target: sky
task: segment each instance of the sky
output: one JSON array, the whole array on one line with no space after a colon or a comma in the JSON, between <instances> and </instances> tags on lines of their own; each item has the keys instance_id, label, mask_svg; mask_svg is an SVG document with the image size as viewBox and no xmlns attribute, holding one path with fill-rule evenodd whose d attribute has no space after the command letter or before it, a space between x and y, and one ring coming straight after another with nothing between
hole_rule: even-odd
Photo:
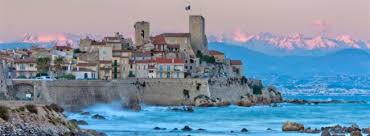
<instances>
[{"instance_id":1,"label":"sky","mask_svg":"<svg viewBox=\"0 0 370 136\"><path fill-rule=\"evenodd\" d=\"M347 34L357 39L370 40L370 0L0 0L0 41L10 39L24 35L26 33L74 33L81 34L88 33L104 35L112 34L115 32L121 32L132 37L133 29L133 24L137 21L145 20L151 22L151 31L153 35L165 32L188 32L188 14L202 14L206 19L206 31L208 35L213 34L220 34L234 32L241 32L251 34L255 34L263 32L269 32L287 35L298 33L310 36L321 35L333 36L341 34ZM187 13L184 8L189 4L192 6L192 10Z\"/></svg>"}]
</instances>

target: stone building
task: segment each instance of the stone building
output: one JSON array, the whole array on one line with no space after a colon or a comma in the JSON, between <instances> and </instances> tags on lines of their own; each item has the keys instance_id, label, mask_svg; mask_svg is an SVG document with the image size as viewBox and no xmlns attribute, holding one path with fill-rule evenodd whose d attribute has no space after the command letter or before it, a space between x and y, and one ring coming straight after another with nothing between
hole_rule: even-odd
<instances>
[{"instance_id":1,"label":"stone building","mask_svg":"<svg viewBox=\"0 0 370 136\"><path fill-rule=\"evenodd\" d=\"M16 71L15 69L16 77L19 78L32 78L36 76L37 72L36 63L36 59L32 58L27 58L23 59L17 59L14 61L15 67Z\"/></svg>"},{"instance_id":2,"label":"stone building","mask_svg":"<svg viewBox=\"0 0 370 136\"><path fill-rule=\"evenodd\" d=\"M185 73L184 66L184 62L183 60L178 58L174 59L158 58L154 60L156 64L155 66L157 71L156 78L184 78L184 71Z\"/></svg>"},{"instance_id":3,"label":"stone building","mask_svg":"<svg viewBox=\"0 0 370 136\"><path fill-rule=\"evenodd\" d=\"M134 26L135 30L135 44L136 46L145 44L146 43L150 42L150 26L149 22L142 21L140 22L136 22Z\"/></svg>"},{"instance_id":4,"label":"stone building","mask_svg":"<svg viewBox=\"0 0 370 136\"><path fill-rule=\"evenodd\" d=\"M204 54L208 54L208 43L207 38L205 32L205 20L203 16L199 15L191 15L189 18L189 28L191 44L196 54L199 50L200 51Z\"/></svg>"},{"instance_id":5,"label":"stone building","mask_svg":"<svg viewBox=\"0 0 370 136\"><path fill-rule=\"evenodd\" d=\"M214 57L217 63L218 61L220 63L224 61L225 57L224 53L223 53L219 51L214 50L210 50L209 53L209 55Z\"/></svg>"},{"instance_id":6,"label":"stone building","mask_svg":"<svg viewBox=\"0 0 370 136\"><path fill-rule=\"evenodd\" d=\"M232 68L232 70L236 77L240 77L243 76L243 65L241 61L239 60L230 60L230 64Z\"/></svg>"}]
</instances>

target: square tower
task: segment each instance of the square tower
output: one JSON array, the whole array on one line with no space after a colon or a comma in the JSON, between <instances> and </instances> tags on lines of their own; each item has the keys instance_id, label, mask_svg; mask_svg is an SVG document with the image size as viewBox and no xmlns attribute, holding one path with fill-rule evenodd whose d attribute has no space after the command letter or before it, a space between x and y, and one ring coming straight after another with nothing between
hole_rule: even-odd
<instances>
[{"instance_id":1,"label":"square tower","mask_svg":"<svg viewBox=\"0 0 370 136\"><path fill-rule=\"evenodd\" d=\"M150 42L150 26L149 22L143 21L139 22L136 22L134 26L135 30L135 45L140 45Z\"/></svg>"},{"instance_id":2,"label":"square tower","mask_svg":"<svg viewBox=\"0 0 370 136\"><path fill-rule=\"evenodd\" d=\"M189 18L189 31L191 36L190 37L191 45L195 53L196 53L199 51L200 51L204 54L208 54L208 45L207 38L205 32L205 20L203 16L199 15L191 15Z\"/></svg>"}]
</instances>

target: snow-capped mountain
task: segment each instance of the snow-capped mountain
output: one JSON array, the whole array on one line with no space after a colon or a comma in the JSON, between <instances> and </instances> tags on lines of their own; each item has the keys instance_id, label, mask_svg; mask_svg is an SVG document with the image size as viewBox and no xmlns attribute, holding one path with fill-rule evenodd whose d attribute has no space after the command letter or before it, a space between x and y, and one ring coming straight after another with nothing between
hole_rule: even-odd
<instances>
[{"instance_id":1,"label":"snow-capped mountain","mask_svg":"<svg viewBox=\"0 0 370 136\"><path fill-rule=\"evenodd\" d=\"M326 36L307 37L302 34L297 34L285 36L269 33L262 33L255 35L249 35L239 32L235 32L231 34L217 35L213 35L209 36L209 42L231 43L234 45L245 47L252 50L268 54L275 55L304 55L302 56L311 55L315 56L325 54L343 49L352 48L361 49L370 52L370 42L359 40L355 40L349 35L339 35L333 38L325 37Z\"/></svg>"}]
</instances>

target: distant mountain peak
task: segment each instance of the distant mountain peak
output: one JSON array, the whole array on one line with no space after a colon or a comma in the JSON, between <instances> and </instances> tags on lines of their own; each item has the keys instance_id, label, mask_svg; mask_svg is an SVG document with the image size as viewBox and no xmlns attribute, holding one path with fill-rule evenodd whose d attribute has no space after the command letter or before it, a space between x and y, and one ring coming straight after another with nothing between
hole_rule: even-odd
<instances>
[{"instance_id":1,"label":"distant mountain peak","mask_svg":"<svg viewBox=\"0 0 370 136\"><path fill-rule=\"evenodd\" d=\"M289 35L283 35L266 32L255 35L249 35L239 31L237 31L232 34L226 34L209 37L210 42L215 42L213 41L228 43L234 45L245 47L249 49L261 52L268 54L279 55L311 55L313 50L314 54L320 55L320 52L325 53L332 52L343 49L349 48L353 48L365 50L370 52L370 41L356 40L349 35L343 34L337 36L333 38L326 37L321 35L312 37L308 37L300 33ZM223 39L221 40L217 40L213 37L217 37L217 39Z\"/></svg>"}]
</instances>

